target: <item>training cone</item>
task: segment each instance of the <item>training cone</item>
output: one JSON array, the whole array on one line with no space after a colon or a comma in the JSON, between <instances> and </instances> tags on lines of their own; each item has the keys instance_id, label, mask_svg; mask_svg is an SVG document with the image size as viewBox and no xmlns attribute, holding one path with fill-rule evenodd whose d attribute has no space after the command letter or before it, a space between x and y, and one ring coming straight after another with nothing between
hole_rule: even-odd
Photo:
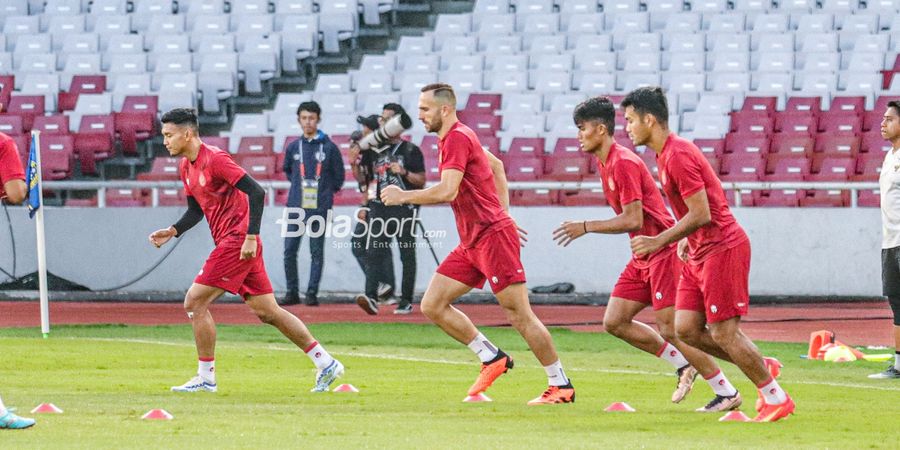
<instances>
[{"instance_id":1,"label":"training cone","mask_svg":"<svg viewBox=\"0 0 900 450\"><path fill-rule=\"evenodd\" d=\"M152 409L145 414L141 417L142 419L159 420L173 420L173 415L162 409Z\"/></svg>"},{"instance_id":2,"label":"training cone","mask_svg":"<svg viewBox=\"0 0 900 450\"><path fill-rule=\"evenodd\" d=\"M491 400L486 394L482 392L475 395L469 396L468 396L462 401L465 402L469 403L478 402L492 402L492 398Z\"/></svg>"},{"instance_id":3,"label":"training cone","mask_svg":"<svg viewBox=\"0 0 900 450\"><path fill-rule=\"evenodd\" d=\"M719 419L720 422L747 422L751 420L750 418L741 411L730 411Z\"/></svg>"},{"instance_id":4,"label":"training cone","mask_svg":"<svg viewBox=\"0 0 900 450\"><path fill-rule=\"evenodd\" d=\"M626 403L622 402L615 402L606 408L604 411L609 412L635 412L636 410L632 407Z\"/></svg>"},{"instance_id":5,"label":"training cone","mask_svg":"<svg viewBox=\"0 0 900 450\"><path fill-rule=\"evenodd\" d=\"M356 393L360 391L356 388L356 387L351 384L342 384L333 389L333 392L347 392Z\"/></svg>"},{"instance_id":6,"label":"training cone","mask_svg":"<svg viewBox=\"0 0 900 450\"><path fill-rule=\"evenodd\" d=\"M31 414L40 413L49 413L60 414L64 411L51 403L43 403L31 410Z\"/></svg>"}]
</instances>

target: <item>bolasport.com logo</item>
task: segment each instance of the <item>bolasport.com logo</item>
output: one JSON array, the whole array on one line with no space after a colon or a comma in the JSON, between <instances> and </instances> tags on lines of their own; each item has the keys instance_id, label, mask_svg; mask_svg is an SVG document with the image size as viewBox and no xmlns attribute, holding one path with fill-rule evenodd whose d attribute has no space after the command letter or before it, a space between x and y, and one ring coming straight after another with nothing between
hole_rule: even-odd
<instances>
[{"instance_id":1,"label":"bolasport.com logo","mask_svg":"<svg viewBox=\"0 0 900 450\"><path fill-rule=\"evenodd\" d=\"M371 217L367 220L359 220L360 217L369 213L369 208L363 207L356 210L353 215L336 214L330 209L325 216L313 215L307 218L305 209L299 208L283 208L282 217L275 222L281 226L280 234L282 238L294 238L304 236L312 238L323 237L337 239L332 245L336 248L347 248L364 243L367 248L374 245L393 245L393 240L403 233L418 239L424 238L433 247L441 246L441 240L447 237L447 230L426 230L418 215L418 210L414 210L411 217L400 218L392 217L387 218ZM416 242L416 246L425 244ZM433 238L439 241L430 241Z\"/></svg>"}]
</instances>

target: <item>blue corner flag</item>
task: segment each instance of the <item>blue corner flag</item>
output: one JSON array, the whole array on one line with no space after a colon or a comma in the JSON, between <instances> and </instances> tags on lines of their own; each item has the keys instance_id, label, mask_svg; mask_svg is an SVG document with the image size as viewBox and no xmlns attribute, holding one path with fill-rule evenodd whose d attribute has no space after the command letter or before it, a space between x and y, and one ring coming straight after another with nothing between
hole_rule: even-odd
<instances>
[{"instance_id":1,"label":"blue corner flag","mask_svg":"<svg viewBox=\"0 0 900 450\"><path fill-rule=\"evenodd\" d=\"M37 149L34 135L32 135L28 163L27 167L26 182L29 191L27 205L29 211L29 215L32 219L41 206L40 199L40 176Z\"/></svg>"}]
</instances>

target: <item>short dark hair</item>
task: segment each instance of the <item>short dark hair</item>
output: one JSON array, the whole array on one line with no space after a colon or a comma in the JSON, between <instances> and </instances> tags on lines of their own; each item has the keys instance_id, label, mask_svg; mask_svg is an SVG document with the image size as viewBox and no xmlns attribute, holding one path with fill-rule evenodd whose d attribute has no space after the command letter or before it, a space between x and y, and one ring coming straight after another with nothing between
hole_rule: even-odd
<instances>
[{"instance_id":1,"label":"short dark hair","mask_svg":"<svg viewBox=\"0 0 900 450\"><path fill-rule=\"evenodd\" d=\"M609 135L612 136L615 132L615 107L612 101L607 97L603 96L599 96L588 99L575 107L573 114L573 119L576 125L588 121L594 121L598 122L606 127Z\"/></svg>"},{"instance_id":2,"label":"short dark hair","mask_svg":"<svg viewBox=\"0 0 900 450\"><path fill-rule=\"evenodd\" d=\"M452 86L446 83L433 83L425 86L421 89L422 93L434 91L433 96L434 95L436 99L449 104L455 107L457 101L455 93Z\"/></svg>"},{"instance_id":3,"label":"short dark hair","mask_svg":"<svg viewBox=\"0 0 900 450\"><path fill-rule=\"evenodd\" d=\"M900 115L900 100L895 100L887 103L887 107L890 108L894 108L895 112L899 115Z\"/></svg>"},{"instance_id":4,"label":"short dark hair","mask_svg":"<svg viewBox=\"0 0 900 450\"><path fill-rule=\"evenodd\" d=\"M665 94L660 86L649 86L636 89L627 94L621 103L621 107L623 110L629 106L633 107L636 113L640 116L647 114L652 114L660 124L667 126L669 111Z\"/></svg>"},{"instance_id":5,"label":"short dark hair","mask_svg":"<svg viewBox=\"0 0 900 450\"><path fill-rule=\"evenodd\" d=\"M169 123L179 126L190 126L195 132L199 133L199 125L197 111L192 108L176 108L164 113L161 117L160 122L164 124Z\"/></svg>"},{"instance_id":6,"label":"short dark hair","mask_svg":"<svg viewBox=\"0 0 900 450\"><path fill-rule=\"evenodd\" d=\"M388 110L392 111L397 115L401 115L406 114L406 112L404 108L399 104L395 103L388 103L383 106L383 110Z\"/></svg>"},{"instance_id":7,"label":"short dark hair","mask_svg":"<svg viewBox=\"0 0 900 450\"><path fill-rule=\"evenodd\" d=\"M297 113L298 117L301 113L303 111L311 112L316 114L318 118L321 118L321 107L317 102L313 101L307 101L302 103L298 106Z\"/></svg>"}]
</instances>

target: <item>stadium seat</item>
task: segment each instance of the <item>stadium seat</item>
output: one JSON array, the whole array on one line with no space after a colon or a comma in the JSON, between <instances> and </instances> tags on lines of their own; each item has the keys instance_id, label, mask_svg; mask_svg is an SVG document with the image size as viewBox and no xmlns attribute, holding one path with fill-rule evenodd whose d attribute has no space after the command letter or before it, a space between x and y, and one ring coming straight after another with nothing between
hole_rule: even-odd
<instances>
[{"instance_id":1,"label":"stadium seat","mask_svg":"<svg viewBox=\"0 0 900 450\"><path fill-rule=\"evenodd\" d=\"M151 181L156 180L180 180L180 173L179 173L181 158L173 157L154 157L150 170L146 173L138 174L138 180L147 180ZM207 143L205 137L203 142Z\"/></svg>"},{"instance_id":2,"label":"stadium seat","mask_svg":"<svg viewBox=\"0 0 900 450\"><path fill-rule=\"evenodd\" d=\"M724 153L729 154L743 154L752 155L758 158L765 158L770 151L771 141L767 134L751 133L744 133L734 132L727 135L724 141Z\"/></svg>"},{"instance_id":3,"label":"stadium seat","mask_svg":"<svg viewBox=\"0 0 900 450\"><path fill-rule=\"evenodd\" d=\"M723 139L695 139L694 143L706 156L713 156L717 158L721 157L725 152L726 141Z\"/></svg>"},{"instance_id":4,"label":"stadium seat","mask_svg":"<svg viewBox=\"0 0 900 450\"><path fill-rule=\"evenodd\" d=\"M274 155L254 155L244 156L236 155L236 161L252 178L259 180L266 180L274 178L276 173L275 169L276 159Z\"/></svg>"},{"instance_id":5,"label":"stadium seat","mask_svg":"<svg viewBox=\"0 0 900 450\"><path fill-rule=\"evenodd\" d=\"M40 142L42 162L41 172L44 180L59 180L67 178L71 176L74 156L73 155L74 140L72 135L54 134L56 135L42 135Z\"/></svg>"},{"instance_id":6,"label":"stadium seat","mask_svg":"<svg viewBox=\"0 0 900 450\"><path fill-rule=\"evenodd\" d=\"M733 154L725 154L720 161L720 172L722 181L737 182L747 181L752 182L758 181L764 177L765 171L765 160L755 155L746 153L737 153Z\"/></svg>"},{"instance_id":7,"label":"stadium seat","mask_svg":"<svg viewBox=\"0 0 900 450\"><path fill-rule=\"evenodd\" d=\"M23 119L20 115L0 114L0 132L10 136L17 136L24 135L26 132L23 125Z\"/></svg>"},{"instance_id":8,"label":"stadium seat","mask_svg":"<svg viewBox=\"0 0 900 450\"><path fill-rule=\"evenodd\" d=\"M158 191L158 201L157 205L161 207L171 206L174 207L184 207L187 203L185 193L183 189L171 188L160 188Z\"/></svg>"},{"instance_id":9,"label":"stadium seat","mask_svg":"<svg viewBox=\"0 0 900 450\"><path fill-rule=\"evenodd\" d=\"M776 114L775 129L781 133L790 134L797 134L812 135L816 133L818 129L818 124L817 117L811 113L802 113L798 111L793 111L787 110Z\"/></svg>"},{"instance_id":10,"label":"stadium seat","mask_svg":"<svg viewBox=\"0 0 900 450\"><path fill-rule=\"evenodd\" d=\"M840 157L830 156L819 157L818 155L813 160L811 168L813 172L806 176L806 181L848 181L851 176L855 175L856 161L853 157L847 156Z\"/></svg>"},{"instance_id":11,"label":"stadium seat","mask_svg":"<svg viewBox=\"0 0 900 450\"><path fill-rule=\"evenodd\" d=\"M550 206L558 203L558 191L547 189L525 189L523 190L514 190L510 191L510 203L515 206Z\"/></svg>"},{"instance_id":12,"label":"stadium seat","mask_svg":"<svg viewBox=\"0 0 900 450\"><path fill-rule=\"evenodd\" d=\"M767 167L765 181L802 181L809 176L811 163L809 157L789 154L772 154L767 159Z\"/></svg>"},{"instance_id":13,"label":"stadium seat","mask_svg":"<svg viewBox=\"0 0 900 450\"><path fill-rule=\"evenodd\" d=\"M850 205L850 195L849 191L833 190L807 190L805 196L799 198L799 207L814 207L818 208L827 207L844 207Z\"/></svg>"},{"instance_id":14,"label":"stadium seat","mask_svg":"<svg viewBox=\"0 0 900 450\"><path fill-rule=\"evenodd\" d=\"M729 189L725 190L725 194L726 200L729 206L734 207L738 206L736 200L739 199L740 201L740 207L751 207L756 206L755 200L756 196L753 195L753 191L747 190L740 190L740 196L736 195L736 190Z\"/></svg>"},{"instance_id":15,"label":"stadium seat","mask_svg":"<svg viewBox=\"0 0 900 450\"><path fill-rule=\"evenodd\" d=\"M858 115L845 111L835 110L820 113L818 124L818 132L825 133L833 136L840 135L859 135L862 131L862 117Z\"/></svg>"},{"instance_id":16,"label":"stadium seat","mask_svg":"<svg viewBox=\"0 0 900 450\"><path fill-rule=\"evenodd\" d=\"M23 118L23 127L27 130L31 130L34 119L38 116L42 116L45 112L45 97L42 95L33 96L29 95L11 95L9 101L8 106L4 112L11 114L17 114Z\"/></svg>"},{"instance_id":17,"label":"stadium seat","mask_svg":"<svg viewBox=\"0 0 900 450\"><path fill-rule=\"evenodd\" d=\"M60 92L57 98L57 110L61 112L74 109L77 103L78 96L81 94L99 94L106 91L106 76L102 75L75 75L72 79L69 89L65 92Z\"/></svg>"},{"instance_id":18,"label":"stadium seat","mask_svg":"<svg viewBox=\"0 0 900 450\"><path fill-rule=\"evenodd\" d=\"M237 151L236 157L243 157L249 155L269 156L274 154L273 143L273 136L242 136L240 140Z\"/></svg>"},{"instance_id":19,"label":"stadium seat","mask_svg":"<svg viewBox=\"0 0 900 450\"><path fill-rule=\"evenodd\" d=\"M44 135L57 135L59 134L66 135L70 133L70 117L60 114L54 115L38 116L34 118L31 129L40 131Z\"/></svg>"},{"instance_id":20,"label":"stadium seat","mask_svg":"<svg viewBox=\"0 0 900 450\"><path fill-rule=\"evenodd\" d=\"M784 189L782 190L777 190L755 191L755 202L756 206L769 207L798 207L800 199L805 196L805 191L793 189Z\"/></svg>"},{"instance_id":21,"label":"stadium seat","mask_svg":"<svg viewBox=\"0 0 900 450\"><path fill-rule=\"evenodd\" d=\"M822 134L817 137L815 147L815 152L831 156L844 156L855 157L861 149L861 141L859 137L854 135L844 135L840 136L834 135Z\"/></svg>"},{"instance_id":22,"label":"stadium seat","mask_svg":"<svg viewBox=\"0 0 900 450\"><path fill-rule=\"evenodd\" d=\"M112 157L115 151L115 131L114 116L110 114L102 115L83 115L78 130L74 135L74 151L80 161L81 174L97 175L96 162Z\"/></svg>"},{"instance_id":23,"label":"stadium seat","mask_svg":"<svg viewBox=\"0 0 900 450\"><path fill-rule=\"evenodd\" d=\"M559 181L580 181L590 173L590 160L580 154L568 154L564 153L558 154L554 152L545 156L544 161L544 167L546 178Z\"/></svg>"},{"instance_id":24,"label":"stadium seat","mask_svg":"<svg viewBox=\"0 0 900 450\"><path fill-rule=\"evenodd\" d=\"M769 135L774 131L775 125L774 117L770 116L768 112L748 112L739 111L731 113L731 132L735 133L750 134L762 134Z\"/></svg>"},{"instance_id":25,"label":"stadium seat","mask_svg":"<svg viewBox=\"0 0 900 450\"><path fill-rule=\"evenodd\" d=\"M558 196L558 201L561 206L568 206L572 207L577 206L587 206L591 207L602 206L607 206L608 204L602 189L596 188L598 189L589 189L570 191L561 191Z\"/></svg>"},{"instance_id":26,"label":"stadium seat","mask_svg":"<svg viewBox=\"0 0 900 450\"><path fill-rule=\"evenodd\" d=\"M105 194L107 207L138 207L147 206L147 202L143 192L139 189L106 189Z\"/></svg>"},{"instance_id":27,"label":"stadium seat","mask_svg":"<svg viewBox=\"0 0 900 450\"><path fill-rule=\"evenodd\" d=\"M858 191L857 203L859 207L880 207L880 193L878 189L872 190L867 189Z\"/></svg>"},{"instance_id":28,"label":"stadium seat","mask_svg":"<svg viewBox=\"0 0 900 450\"><path fill-rule=\"evenodd\" d=\"M855 173L850 175L850 179L853 181L878 181L884 159L884 155L881 153L860 153L857 157L856 162Z\"/></svg>"}]
</instances>

